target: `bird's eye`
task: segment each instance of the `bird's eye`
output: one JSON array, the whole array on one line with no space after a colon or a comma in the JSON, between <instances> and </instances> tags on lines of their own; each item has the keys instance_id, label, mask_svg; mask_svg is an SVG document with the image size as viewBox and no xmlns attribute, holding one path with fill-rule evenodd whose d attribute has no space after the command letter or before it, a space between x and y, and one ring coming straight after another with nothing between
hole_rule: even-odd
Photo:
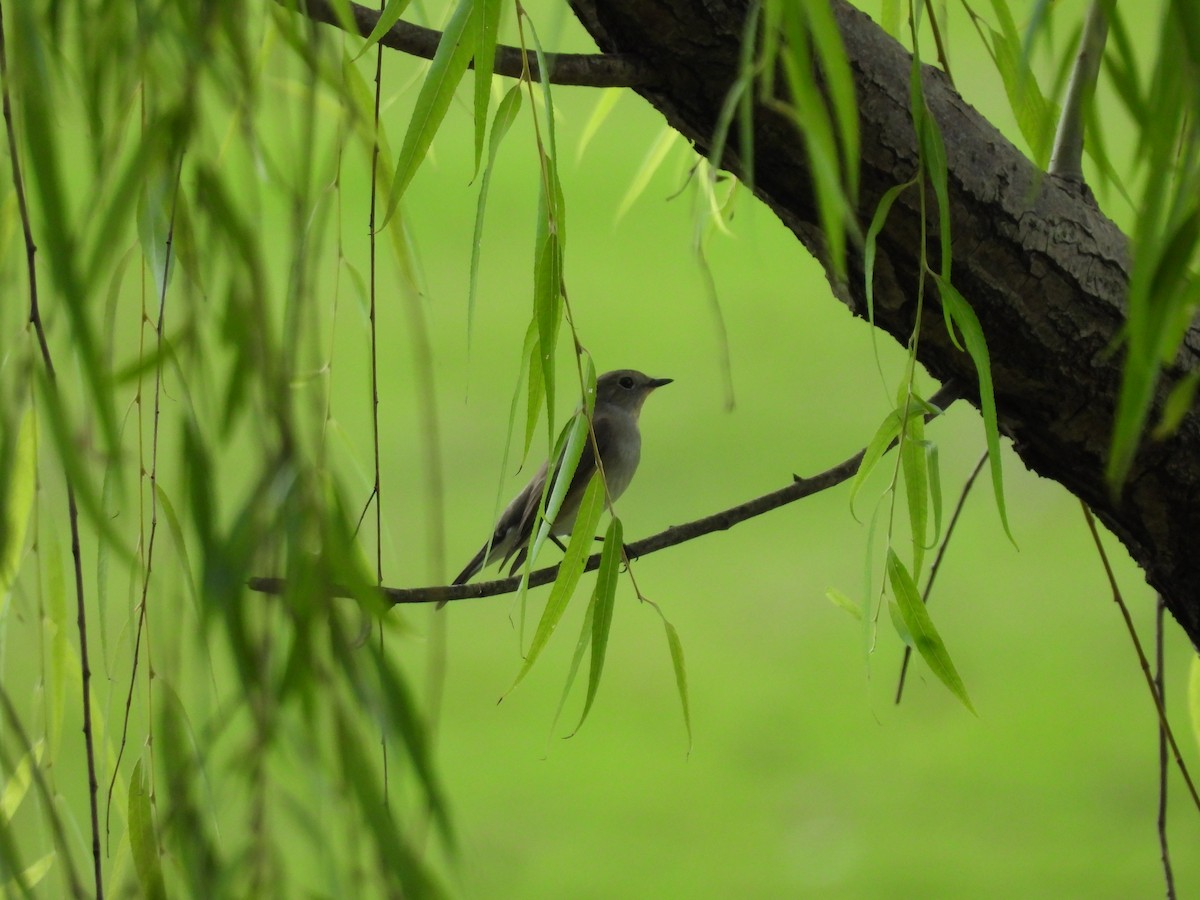
<instances>
[{"instance_id":1,"label":"bird's eye","mask_svg":"<svg viewBox=\"0 0 1200 900\"><path fill-rule=\"evenodd\" d=\"M625 389L632 389L634 386L634 379L629 376L624 376L619 379L619 385Z\"/></svg>"}]
</instances>

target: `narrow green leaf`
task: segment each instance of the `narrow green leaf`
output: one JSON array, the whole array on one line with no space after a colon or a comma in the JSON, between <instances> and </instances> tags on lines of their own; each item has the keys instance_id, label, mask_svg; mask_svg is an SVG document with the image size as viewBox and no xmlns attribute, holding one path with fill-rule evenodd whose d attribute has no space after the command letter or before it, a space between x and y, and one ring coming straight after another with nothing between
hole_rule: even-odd
<instances>
[{"instance_id":1,"label":"narrow green leaf","mask_svg":"<svg viewBox=\"0 0 1200 900\"><path fill-rule=\"evenodd\" d=\"M447 111L477 45L476 37L483 22L474 0L460 0L445 28L439 45L418 95L410 122L401 148L381 229L390 221L418 168L423 161Z\"/></svg>"},{"instance_id":2,"label":"narrow green leaf","mask_svg":"<svg viewBox=\"0 0 1200 900\"><path fill-rule=\"evenodd\" d=\"M509 691L524 678L548 643L559 623L582 572L605 501L604 485L598 471L592 477L582 498L576 520L565 555L523 664Z\"/></svg>"},{"instance_id":3,"label":"narrow green leaf","mask_svg":"<svg viewBox=\"0 0 1200 900\"><path fill-rule=\"evenodd\" d=\"M478 0L483 9L479 13L481 19L474 56L474 74L475 153L474 172L478 173L485 141L485 133L491 97L494 64L502 5L501 0ZM519 82L510 90L520 90Z\"/></svg>"},{"instance_id":4,"label":"narrow green leaf","mask_svg":"<svg viewBox=\"0 0 1200 900\"><path fill-rule=\"evenodd\" d=\"M589 679L585 703L576 731L582 726L593 704L600 683L615 604L615 596L622 555L623 528L620 519L613 516L605 535L595 587L592 596L594 611L592 617L592 634Z\"/></svg>"},{"instance_id":5,"label":"narrow green leaf","mask_svg":"<svg viewBox=\"0 0 1200 900\"><path fill-rule=\"evenodd\" d=\"M445 893L434 881L423 860L414 850L410 841L400 828L398 821L380 801L382 786L374 775L374 768L362 748L362 736L355 730L352 718L340 705L336 709L336 736L341 765L339 771L356 802L363 815L365 830L376 844L378 858L401 883L393 885L391 893L400 896L425 897L440 897Z\"/></svg>"},{"instance_id":6,"label":"narrow green leaf","mask_svg":"<svg viewBox=\"0 0 1200 900\"><path fill-rule=\"evenodd\" d=\"M562 319L562 281L563 245L560 239L559 190L551 160L547 158L545 167L549 185L543 180L541 184L535 232L534 285L534 316L538 331L538 359L535 364L541 371L541 378L546 400L547 428L551 435L554 429L553 415L555 395L555 354L558 332Z\"/></svg>"},{"instance_id":7,"label":"narrow green leaf","mask_svg":"<svg viewBox=\"0 0 1200 900\"><path fill-rule=\"evenodd\" d=\"M581 160L588 146L603 124L617 103L626 92L624 88L604 88L598 90L596 103L590 115L581 132L576 152L577 161Z\"/></svg>"},{"instance_id":8,"label":"narrow green leaf","mask_svg":"<svg viewBox=\"0 0 1200 900\"><path fill-rule=\"evenodd\" d=\"M38 739L33 745L30 751L24 754L7 778L0 793L0 828L7 828L13 817L26 795L33 778L33 766L40 765L45 744L44 739Z\"/></svg>"},{"instance_id":9,"label":"narrow green leaf","mask_svg":"<svg viewBox=\"0 0 1200 900\"><path fill-rule=\"evenodd\" d=\"M50 870L56 857L56 851L51 851L24 869L16 878L0 883L0 896L9 897L15 891L19 890L26 896L32 897L33 895L29 893L45 876Z\"/></svg>"},{"instance_id":10,"label":"narrow green leaf","mask_svg":"<svg viewBox=\"0 0 1200 900\"><path fill-rule=\"evenodd\" d=\"M156 481L154 486L158 501L165 518L174 548L181 564L188 592L198 616L202 614L200 598L193 572L187 545L183 533L180 521L173 504L160 483Z\"/></svg>"},{"instance_id":11,"label":"narrow green leaf","mask_svg":"<svg viewBox=\"0 0 1200 900\"><path fill-rule=\"evenodd\" d=\"M655 173L659 169L669 153L680 133L673 128L664 126L653 142L620 202L614 217L619 222L644 191Z\"/></svg>"},{"instance_id":12,"label":"narrow green leaf","mask_svg":"<svg viewBox=\"0 0 1200 900\"><path fill-rule=\"evenodd\" d=\"M948 165L945 148L940 129L932 115L926 110L921 119L920 143L922 159L929 182L933 187L937 202L939 215L940 263L940 274L944 280L949 281L951 277L952 262L951 249L951 228L948 177Z\"/></svg>"},{"instance_id":13,"label":"narrow green leaf","mask_svg":"<svg viewBox=\"0 0 1200 900\"><path fill-rule=\"evenodd\" d=\"M1006 92L1010 108L1038 168L1045 169L1049 161L1058 114L1057 106L1049 102L1042 93L1023 53L1020 37L1009 18L1002 32L990 31L992 56ZM992 4L1005 8L1003 4Z\"/></svg>"},{"instance_id":14,"label":"narrow green leaf","mask_svg":"<svg viewBox=\"0 0 1200 900\"><path fill-rule=\"evenodd\" d=\"M852 514L854 514L854 502L859 490L894 440L898 438L901 428L900 411L893 409L887 415L868 444L861 462L851 486L849 502Z\"/></svg>"},{"instance_id":15,"label":"narrow green leaf","mask_svg":"<svg viewBox=\"0 0 1200 900\"><path fill-rule=\"evenodd\" d=\"M476 300L484 217L492 176L499 149L521 107L521 86L517 84L510 88L499 104L492 124L487 159L479 189L472 243L469 279L467 328L469 347L471 336Z\"/></svg>"},{"instance_id":16,"label":"narrow green leaf","mask_svg":"<svg viewBox=\"0 0 1200 900\"><path fill-rule=\"evenodd\" d=\"M409 4L410 0L388 0L375 25L357 54L352 58L356 61L380 41L383 36L393 27Z\"/></svg>"},{"instance_id":17,"label":"narrow green leaf","mask_svg":"<svg viewBox=\"0 0 1200 900\"><path fill-rule=\"evenodd\" d=\"M926 440L923 446L926 457L926 470L928 478L930 504L934 515L934 531L927 547L936 546L940 539L942 523L942 496L938 447L935 442Z\"/></svg>"},{"instance_id":18,"label":"narrow green leaf","mask_svg":"<svg viewBox=\"0 0 1200 900\"><path fill-rule=\"evenodd\" d=\"M558 515L578 466L583 451L589 439L589 426L586 414L580 411L570 422L565 433L565 444L561 435L551 459L555 460L554 468L548 472L545 488L544 507L539 527L531 544L528 556L531 562L535 559L543 543L549 535L552 524Z\"/></svg>"},{"instance_id":19,"label":"narrow green leaf","mask_svg":"<svg viewBox=\"0 0 1200 900\"><path fill-rule=\"evenodd\" d=\"M662 619L667 637L675 679L687 736L689 753L692 743L692 731L686 669L683 646L676 629L664 616Z\"/></svg>"},{"instance_id":20,"label":"narrow green leaf","mask_svg":"<svg viewBox=\"0 0 1200 900\"><path fill-rule=\"evenodd\" d=\"M99 426L105 452L120 456L117 418L113 401L114 394L108 370L104 365L91 316L91 295L79 271L82 255L68 200L70 195L59 164L59 137L68 132L55 126L60 117L58 102L53 95L54 80L46 78L42 61L48 50L38 42L47 31L36 18L42 14L29 4L12 6L12 73L28 151L24 156L28 189L36 198L41 212L38 234L40 269L49 274L59 293L58 308L64 311L71 327L70 342L76 362L82 370L80 380L91 395L91 412ZM58 443L65 464L81 470L73 439ZM76 148L73 143L65 151L73 154Z\"/></svg>"},{"instance_id":21,"label":"narrow green leaf","mask_svg":"<svg viewBox=\"0 0 1200 900\"><path fill-rule=\"evenodd\" d=\"M962 333L967 351L971 357L978 377L980 394L980 407L983 419L993 485L998 511L1006 534L1015 544L1008 521L1004 498L997 412L990 369L990 359L985 337L980 323L973 309L951 283L936 276L943 305L953 322Z\"/></svg>"},{"instance_id":22,"label":"narrow green leaf","mask_svg":"<svg viewBox=\"0 0 1200 900\"><path fill-rule=\"evenodd\" d=\"M963 683L942 641L929 616L928 611L911 576L895 552L889 549L887 559L887 571L898 611L914 647L939 679L971 712L975 712Z\"/></svg>"},{"instance_id":23,"label":"narrow green leaf","mask_svg":"<svg viewBox=\"0 0 1200 900\"><path fill-rule=\"evenodd\" d=\"M375 672L379 679L380 690L393 731L400 739L419 783L425 795L426 802L443 838L450 847L454 846L455 838L447 804L436 774L429 738L429 726L422 720L419 707L407 682L388 657L386 651L377 641L369 642Z\"/></svg>"},{"instance_id":24,"label":"narrow green leaf","mask_svg":"<svg viewBox=\"0 0 1200 900\"><path fill-rule=\"evenodd\" d=\"M908 417L905 429L905 435L900 445L901 468L905 485L913 554L912 571L914 579L919 579L922 568L924 553L927 543L928 519L928 474L925 467L926 460L924 444L924 421L922 415Z\"/></svg>"},{"instance_id":25,"label":"narrow green leaf","mask_svg":"<svg viewBox=\"0 0 1200 900\"><path fill-rule=\"evenodd\" d=\"M883 29L894 38L900 40L900 0L882 0L881 15L880 23Z\"/></svg>"},{"instance_id":26,"label":"narrow green leaf","mask_svg":"<svg viewBox=\"0 0 1200 900\"><path fill-rule=\"evenodd\" d=\"M20 416L9 471L0 474L7 481L3 493L4 508L0 513L0 599L0 620L4 615L11 590L17 576L36 491L36 474L37 416L31 405Z\"/></svg>"},{"instance_id":27,"label":"narrow green leaf","mask_svg":"<svg viewBox=\"0 0 1200 900\"><path fill-rule=\"evenodd\" d=\"M853 209L858 193L860 150L858 128L858 115L853 74L831 6L826 3L818 2L801 5L808 19L814 45L820 58L821 69L830 98L842 157L842 188Z\"/></svg>"},{"instance_id":28,"label":"narrow green leaf","mask_svg":"<svg viewBox=\"0 0 1200 900\"><path fill-rule=\"evenodd\" d=\"M146 776L143 767L143 760L139 759L135 766L131 779L128 802L128 831L135 868L143 897L153 900L166 897L157 836L154 823Z\"/></svg>"},{"instance_id":29,"label":"narrow green leaf","mask_svg":"<svg viewBox=\"0 0 1200 900\"><path fill-rule=\"evenodd\" d=\"M836 606L844 610L857 620L861 621L863 617L862 609L855 601L842 591L834 588L829 588L826 592L826 597Z\"/></svg>"},{"instance_id":30,"label":"narrow green leaf","mask_svg":"<svg viewBox=\"0 0 1200 900\"><path fill-rule=\"evenodd\" d=\"M556 727L578 674L582 661L583 656L591 644L592 625L595 608L594 595L586 609L580 632L556 710L550 730L552 734Z\"/></svg>"},{"instance_id":31,"label":"narrow green leaf","mask_svg":"<svg viewBox=\"0 0 1200 900\"><path fill-rule=\"evenodd\" d=\"M527 458L533 439L535 429L543 407L543 399L545 395L544 371L542 364L537 321L535 317L530 323L524 348L527 372L526 413L526 423L522 459Z\"/></svg>"},{"instance_id":32,"label":"narrow green leaf","mask_svg":"<svg viewBox=\"0 0 1200 900\"><path fill-rule=\"evenodd\" d=\"M782 60L790 95L790 114L804 141L811 165L821 227L825 237L830 261L838 278L845 278L845 252L847 227L854 227L850 206L845 195L836 136L824 96L816 83L815 70L809 50L811 43L807 21L799 6L784 5L782 9L787 45Z\"/></svg>"},{"instance_id":33,"label":"narrow green leaf","mask_svg":"<svg viewBox=\"0 0 1200 900\"><path fill-rule=\"evenodd\" d=\"M913 180L894 186L884 193L877 206L864 240L864 282L869 322L874 325L874 309L873 276L878 236L885 224L893 204L904 191L914 185Z\"/></svg>"},{"instance_id":34,"label":"narrow green leaf","mask_svg":"<svg viewBox=\"0 0 1200 900\"><path fill-rule=\"evenodd\" d=\"M46 562L45 600L48 617L43 624L51 650L50 678L48 683L49 711L46 731L50 763L57 759L61 741L65 704L73 686L70 642L71 632L66 603L66 586L63 578L65 562L62 547L56 534L49 533L39 543L45 542Z\"/></svg>"},{"instance_id":35,"label":"narrow green leaf","mask_svg":"<svg viewBox=\"0 0 1200 900\"><path fill-rule=\"evenodd\" d=\"M1164 440L1175 432L1193 406L1197 388L1200 384L1200 373L1194 370L1185 373L1172 387L1165 402L1161 418L1152 435L1155 440Z\"/></svg>"}]
</instances>

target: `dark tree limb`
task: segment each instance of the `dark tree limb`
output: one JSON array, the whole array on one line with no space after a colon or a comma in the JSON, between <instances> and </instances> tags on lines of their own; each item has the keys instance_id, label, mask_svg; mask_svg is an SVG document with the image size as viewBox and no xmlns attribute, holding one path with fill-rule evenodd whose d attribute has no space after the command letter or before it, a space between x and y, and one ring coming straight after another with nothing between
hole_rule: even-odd
<instances>
[{"instance_id":1,"label":"dark tree limb","mask_svg":"<svg viewBox=\"0 0 1200 900\"><path fill-rule=\"evenodd\" d=\"M550 72L549 81L554 84L596 87L628 87L645 84L653 77L653 68L638 60L617 54L588 54L550 53L545 55ZM399 20L379 41L383 46L426 59L432 59L442 36L442 32ZM317 22L343 27L343 23L329 0L275 0L281 5L300 12ZM524 51L517 47L498 45L493 71L502 76L521 77L526 63ZM349 4L354 26L362 37L371 35L380 15L379 11L351 2ZM541 78L536 54L529 52L527 63L531 78L536 81Z\"/></svg>"},{"instance_id":2,"label":"dark tree limb","mask_svg":"<svg viewBox=\"0 0 1200 900\"><path fill-rule=\"evenodd\" d=\"M1077 494L1121 540L1193 642L1200 646L1200 416L1193 409L1172 438L1144 446L1119 497L1114 497L1104 477L1123 358L1118 351L1128 283L1128 241L1084 189L1040 171L955 91L942 74L926 66L922 75L926 100L944 135L948 160L953 246L953 281L977 312L988 340L1000 423L1026 466ZM636 89L706 155L725 98L738 73L740 40L751 0L571 0L573 9L604 52L652 61L657 73L651 85ZM846 0L831 0L856 82L862 150L858 220L869 222L884 191L909 180L917 169L918 151L909 108L910 54ZM754 190L818 259L826 259L809 164L794 127L778 113L759 105L754 112ZM879 238L875 274L875 324L905 343L914 326L922 228L920 199L912 189L897 201ZM927 302L919 344L919 359L934 376L977 384L970 359L950 342L938 304ZM849 283L830 278L835 294L857 315L866 316L862 258L851 251ZM1187 336L1175 371L1163 380L1156 402L1160 405L1178 371L1196 369L1200 335L1194 328ZM748 168L737 156L742 141L731 134L721 165L738 175ZM932 238L929 253L937 268L937 205L931 202L926 226Z\"/></svg>"}]
</instances>

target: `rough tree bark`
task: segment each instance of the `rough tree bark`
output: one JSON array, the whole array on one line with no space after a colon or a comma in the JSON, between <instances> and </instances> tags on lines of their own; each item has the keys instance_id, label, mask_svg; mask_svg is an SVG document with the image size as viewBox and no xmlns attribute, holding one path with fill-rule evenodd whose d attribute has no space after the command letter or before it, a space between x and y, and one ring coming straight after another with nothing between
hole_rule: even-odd
<instances>
[{"instance_id":1,"label":"rough tree bark","mask_svg":"<svg viewBox=\"0 0 1200 900\"><path fill-rule=\"evenodd\" d=\"M1088 191L1045 175L956 93L940 71L924 70L926 100L944 135L948 157L953 231L953 281L978 314L988 340L1001 427L1028 468L1059 483L1085 501L1126 546L1194 643L1200 647L1200 554L1192 552L1200 524L1200 415L1193 411L1173 438L1143 447L1121 496L1113 498L1103 476L1123 356L1113 351L1122 322L1129 267L1127 239L1098 209ZM574 10L603 51L637 59L653 68L652 84L636 89L703 153L708 151L720 108L737 73L740 41L750 0L570 0ZM832 0L856 81L862 140L860 222L869 222L884 191L912 177L919 157L907 99L911 56L866 16L841 0ZM755 110L754 191L820 260L823 246L807 160L797 133L785 119L761 107ZM916 307L920 237L919 196L908 190L896 204L879 239L875 279L875 323L904 343L911 331ZM934 295L922 322L919 359L935 377L976 384L970 359L950 342ZM848 284L832 283L836 294L857 315L866 316L861 259L852 255ZM1195 368L1200 334L1193 328L1182 351L1181 368ZM723 165L735 174L743 171L732 136ZM930 203L931 258L937 259L935 205Z\"/></svg>"}]
</instances>

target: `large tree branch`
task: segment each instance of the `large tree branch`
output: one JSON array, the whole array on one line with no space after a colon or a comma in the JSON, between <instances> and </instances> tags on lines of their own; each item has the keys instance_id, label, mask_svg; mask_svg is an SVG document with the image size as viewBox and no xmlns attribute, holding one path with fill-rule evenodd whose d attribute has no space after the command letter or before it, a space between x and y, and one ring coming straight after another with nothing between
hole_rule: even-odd
<instances>
[{"instance_id":1,"label":"large tree branch","mask_svg":"<svg viewBox=\"0 0 1200 900\"><path fill-rule=\"evenodd\" d=\"M1113 497L1104 475L1123 357L1111 349L1119 345L1128 280L1127 239L1096 207L1088 192L1040 171L951 87L943 75L927 67L922 75L927 103L944 135L948 160L953 246L953 281L979 316L988 340L1001 426L1025 464L1081 497L1124 543L1192 640L1200 646L1200 443L1200 417L1194 410L1171 439L1145 445L1119 498ZM741 36L751 0L571 0L573 8L602 51L652 61L657 73L651 85L637 90L703 153L708 153L723 102L738 73ZM832 1L856 82L862 147L858 220L869 222L884 191L913 177L919 161L909 106L910 55L866 16L842 0ZM754 110L754 191L820 260L825 256L809 162L791 122L761 105ZM875 323L904 342L913 328L920 271L921 201L911 189L897 201L878 240L875 273ZM928 304L919 342L919 360L936 376L977 383L970 359L951 342L936 304ZM834 291L856 315L866 315L862 260L852 254L848 284L834 283ZM736 134L728 140L722 165L737 174L745 171ZM1193 329L1181 350L1181 368L1196 369L1200 335ZM926 230L937 235L936 204L930 203ZM1166 378L1157 399L1160 404L1173 379Z\"/></svg>"},{"instance_id":2,"label":"large tree branch","mask_svg":"<svg viewBox=\"0 0 1200 900\"><path fill-rule=\"evenodd\" d=\"M617 54L586 54L550 53L545 55L549 70L548 79L553 84L598 87L627 87L646 84L653 76L653 69L642 61ZM383 46L426 59L432 59L442 36L442 32L398 20L382 37L380 42ZM539 80L540 72L537 57L516 47L497 45L493 71L497 74L510 77L521 77L527 65L532 80ZM299 11L315 21L340 27L346 26L329 0L276 0L280 5ZM380 17L380 12L350 1L349 6L353 26L362 37L370 36Z\"/></svg>"}]
</instances>

